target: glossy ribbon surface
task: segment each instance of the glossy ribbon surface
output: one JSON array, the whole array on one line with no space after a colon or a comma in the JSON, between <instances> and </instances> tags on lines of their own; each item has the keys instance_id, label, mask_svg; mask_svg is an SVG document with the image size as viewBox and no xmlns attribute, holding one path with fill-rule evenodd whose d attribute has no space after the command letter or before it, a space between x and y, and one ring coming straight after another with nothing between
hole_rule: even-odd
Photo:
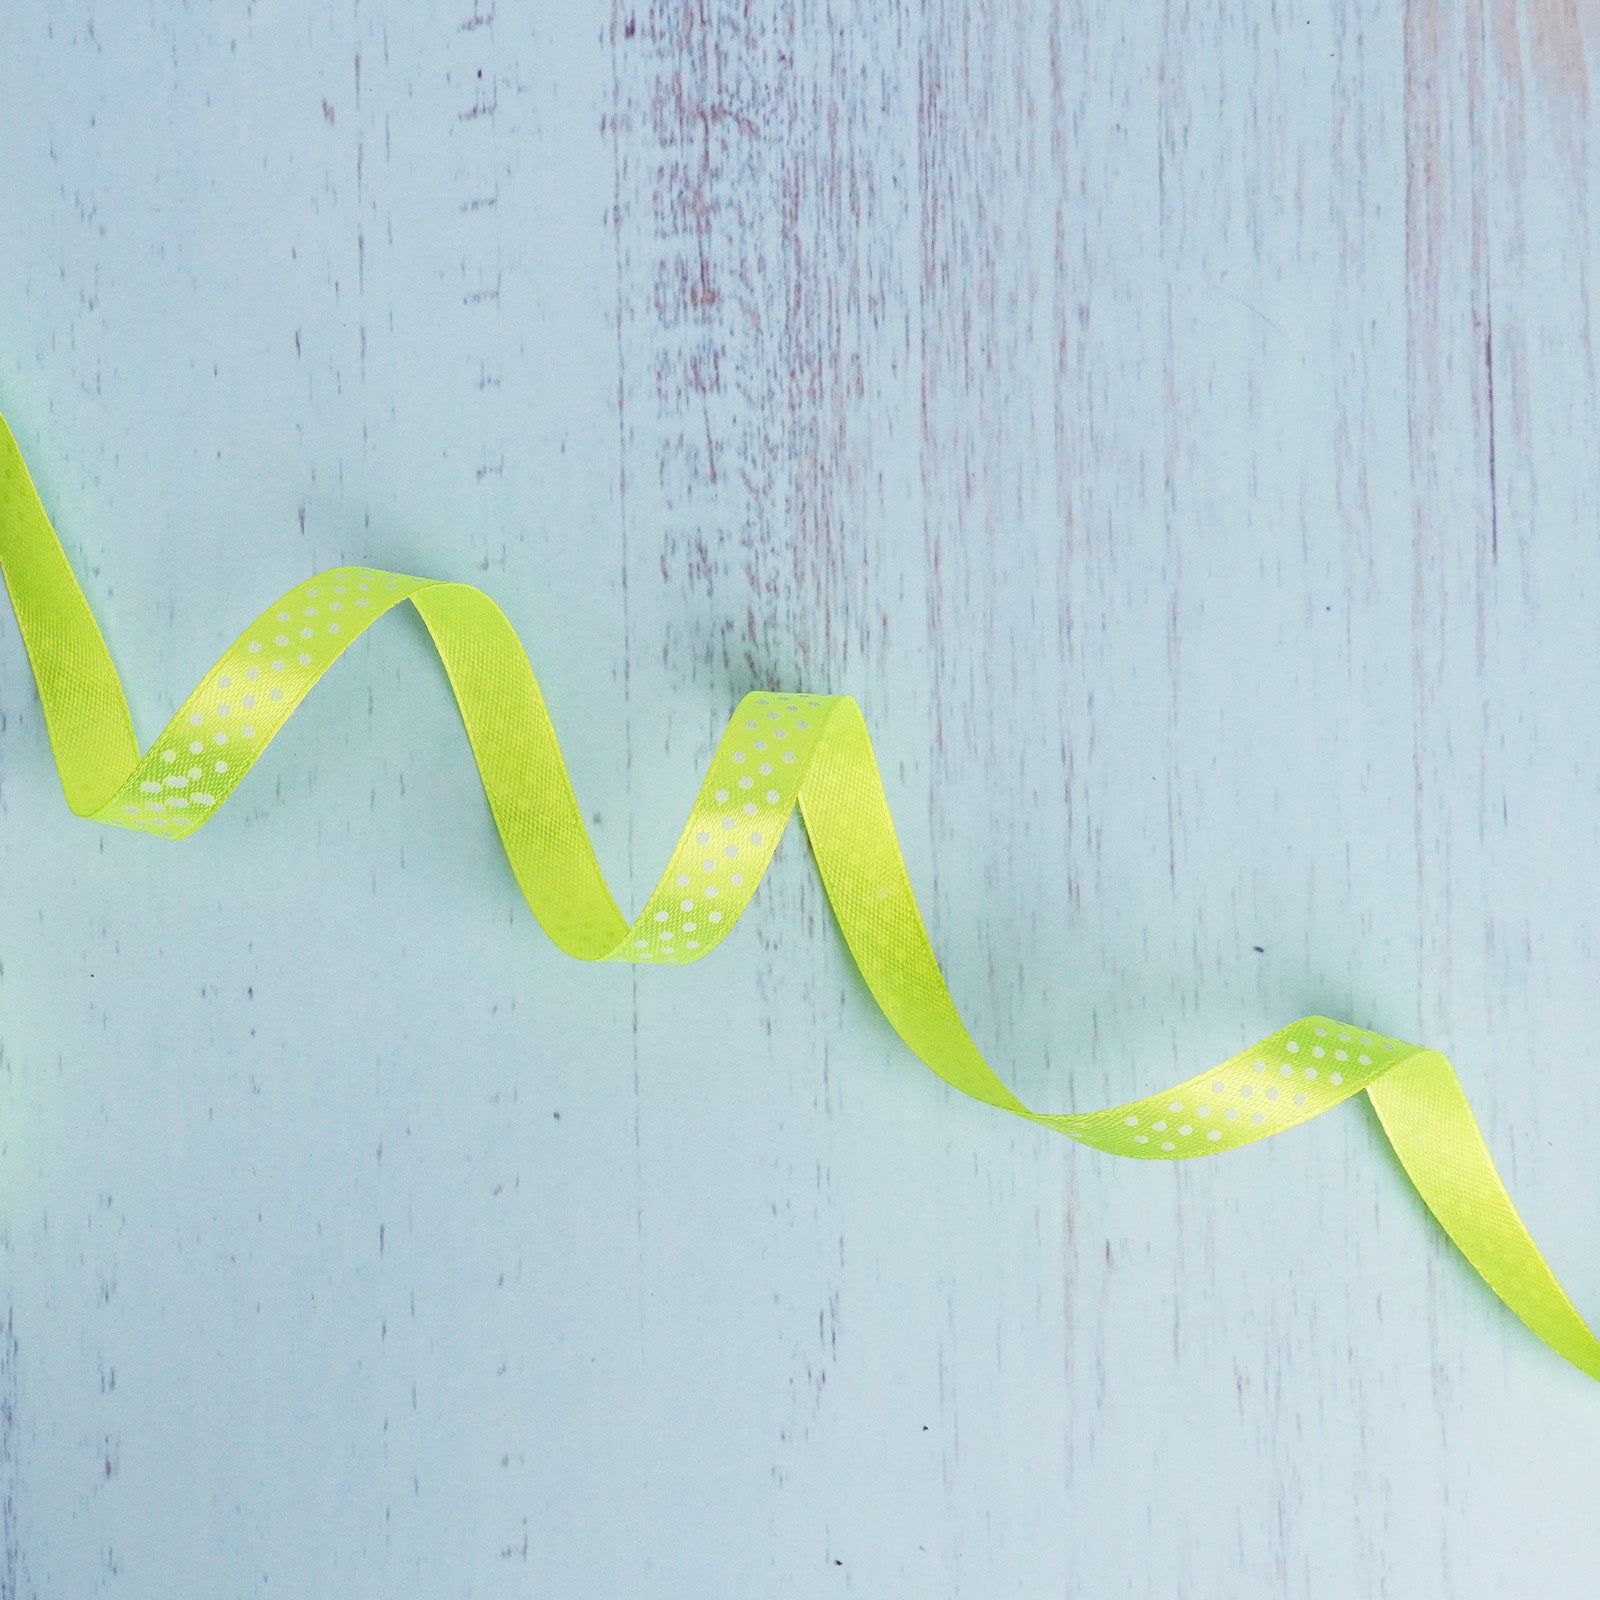
<instances>
[{"instance_id":1,"label":"glossy ribbon surface","mask_svg":"<svg viewBox=\"0 0 1600 1600\"><path fill-rule=\"evenodd\" d=\"M505 852L528 904L551 940L577 959L679 964L706 956L740 919L797 803L836 916L868 987L900 1037L931 1070L965 1094L1111 1154L1166 1161L1215 1154L1282 1132L1365 1090L1406 1171L1438 1221L1491 1288L1537 1334L1580 1370L1600 1379L1600 1345L1572 1305L1521 1221L1498 1175L1454 1070L1440 1053L1323 1017L1304 1017L1212 1069L1156 1094L1099 1112L1041 1113L1024 1106L994 1074L969 1036L943 979L910 885L862 714L850 697L768 692L745 696L723 736L676 848L642 911L630 923L606 888L531 666L516 634L494 601L477 588L356 566L328 570L286 594L253 621L203 678L147 752L141 756L119 679L93 615L47 518L10 431L0 418L0 564L36 679L66 800L78 816L175 839L190 835L214 814L324 672L383 613L408 600L422 616L449 677Z\"/></svg>"}]
</instances>

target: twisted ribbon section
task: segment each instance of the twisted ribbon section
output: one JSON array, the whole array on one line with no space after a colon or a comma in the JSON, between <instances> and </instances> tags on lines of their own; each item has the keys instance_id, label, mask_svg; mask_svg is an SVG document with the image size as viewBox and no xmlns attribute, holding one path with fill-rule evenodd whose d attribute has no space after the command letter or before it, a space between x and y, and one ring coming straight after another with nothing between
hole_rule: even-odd
<instances>
[{"instance_id":1,"label":"twisted ribbon section","mask_svg":"<svg viewBox=\"0 0 1600 1600\"><path fill-rule=\"evenodd\" d=\"M260 614L209 670L150 748L141 756L120 681L96 622L46 515L9 428L0 418L0 563L35 677L67 802L80 817L172 838L185 838L211 818L322 675L383 613L408 600L421 615L449 677L504 849L530 908L552 941L574 958L674 964L702 959L730 932L750 900L797 803L843 936L871 992L900 1037L929 1068L964 1094L1111 1154L1167 1161L1221 1153L1289 1129L1365 1090L1404 1168L1440 1224L1491 1288L1528 1327L1580 1370L1600 1379L1600 1345L1562 1290L1506 1193L1452 1065L1439 1053L1322 1016L1306 1017L1178 1086L1106 1110L1069 1114L1032 1111L995 1075L969 1036L941 974L905 869L867 729L853 698L770 692L745 696L724 733L672 857L639 915L629 922L604 884L533 670L515 632L492 598L474 587L362 567L334 568L293 589Z\"/></svg>"}]
</instances>

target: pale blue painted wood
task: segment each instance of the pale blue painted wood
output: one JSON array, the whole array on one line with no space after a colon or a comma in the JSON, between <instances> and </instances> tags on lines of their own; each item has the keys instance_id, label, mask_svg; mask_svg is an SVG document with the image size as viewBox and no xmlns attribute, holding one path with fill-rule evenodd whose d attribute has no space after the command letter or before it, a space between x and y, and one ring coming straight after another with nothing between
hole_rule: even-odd
<instances>
[{"instance_id":1,"label":"pale blue painted wood","mask_svg":"<svg viewBox=\"0 0 1600 1600\"><path fill-rule=\"evenodd\" d=\"M612 880L636 904L667 853L727 710L756 683L854 692L865 706L936 943L978 1039L1033 1104L1088 1108L1168 1082L1313 1009L1449 1050L1528 1219L1582 1306L1599 1310L1592 1018L1596 652L1595 158L1583 39L1558 9L1497 4L1482 22L1355 1L1306 12L1037 6L597 8L64 7L0 22L7 158L0 175L0 395L104 623L148 736L253 609L318 566L354 559L484 583L528 640ZM0 1435L5 1595L903 1596L1578 1595L1593 1586L1600 1400L1509 1318L1441 1241L1358 1107L1227 1161L1160 1170L1098 1158L951 1096L901 1051L850 969L801 839L791 837L742 934L702 967L666 972L579 968L544 945L499 858L446 690L417 625L397 618L351 654L214 826L181 850L76 824L61 805L15 629L0 621L0 957L6 1324Z\"/></svg>"}]
</instances>

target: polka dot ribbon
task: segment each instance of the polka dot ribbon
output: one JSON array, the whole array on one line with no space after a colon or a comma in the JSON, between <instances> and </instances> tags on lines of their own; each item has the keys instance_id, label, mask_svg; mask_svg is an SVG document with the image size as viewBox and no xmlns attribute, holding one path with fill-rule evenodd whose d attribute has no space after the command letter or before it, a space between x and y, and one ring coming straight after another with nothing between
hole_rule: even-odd
<instances>
[{"instance_id":1,"label":"polka dot ribbon","mask_svg":"<svg viewBox=\"0 0 1600 1600\"><path fill-rule=\"evenodd\" d=\"M797 803L834 911L869 989L902 1040L941 1078L967 1095L1111 1154L1163 1161L1218 1154L1287 1130L1365 1090L1409 1177L1444 1229L1491 1288L1529 1328L1580 1370L1600 1379L1600 1346L1545 1263L1502 1184L1453 1068L1440 1053L1321 1016L1306 1017L1182 1084L1111 1109L1072 1114L1031 1111L997 1078L969 1036L943 979L912 891L861 711L850 697L768 692L745 696L723 736L670 861L639 915L629 922L606 889L531 665L512 627L492 599L476 588L363 567L336 567L295 588L261 613L208 671L149 750L141 756L120 682L94 618L44 511L10 431L0 418L0 564L36 679L66 800L78 816L171 838L185 838L211 818L324 672L385 612L407 601L421 614L451 682L502 843L530 909L557 946L578 959L677 964L705 957L739 921Z\"/></svg>"}]
</instances>

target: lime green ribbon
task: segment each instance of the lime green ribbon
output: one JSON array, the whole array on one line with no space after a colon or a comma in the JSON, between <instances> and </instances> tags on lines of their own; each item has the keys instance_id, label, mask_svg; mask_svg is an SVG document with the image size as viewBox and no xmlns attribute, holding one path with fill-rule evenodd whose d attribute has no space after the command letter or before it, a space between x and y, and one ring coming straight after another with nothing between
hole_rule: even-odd
<instances>
[{"instance_id":1,"label":"lime green ribbon","mask_svg":"<svg viewBox=\"0 0 1600 1600\"><path fill-rule=\"evenodd\" d=\"M700 960L728 934L750 901L797 802L832 906L865 982L898 1035L929 1068L964 1094L1111 1154L1164 1161L1217 1154L1289 1129L1365 1090L1404 1168L1440 1224L1491 1288L1529 1328L1580 1370L1600 1379L1600 1346L1551 1272L1505 1191L1452 1065L1439 1053L1322 1016L1304 1017L1215 1067L1162 1092L1105 1110L1073 1114L1031 1111L993 1073L968 1034L942 976L909 881L864 719L851 697L769 692L746 695L728 725L670 860L640 914L630 922L619 910L601 875L533 670L512 626L490 596L471 586L361 567L335 567L294 588L261 613L208 671L148 751L141 756L120 681L94 617L48 519L10 431L0 418L0 564L35 677L67 802L78 816L171 838L187 837L211 818L321 676L383 613L408 600L422 617L449 677L504 849L530 908L552 941L574 958L668 964Z\"/></svg>"}]
</instances>

